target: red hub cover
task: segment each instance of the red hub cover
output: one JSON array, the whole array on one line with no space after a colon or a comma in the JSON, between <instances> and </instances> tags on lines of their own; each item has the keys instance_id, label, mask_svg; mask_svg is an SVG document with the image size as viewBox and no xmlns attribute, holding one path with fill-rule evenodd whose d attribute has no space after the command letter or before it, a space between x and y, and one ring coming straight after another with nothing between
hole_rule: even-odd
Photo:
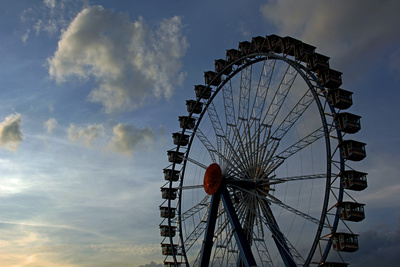
<instances>
[{"instance_id":1,"label":"red hub cover","mask_svg":"<svg viewBox=\"0 0 400 267\"><path fill-rule=\"evenodd\" d=\"M204 189L207 194L212 195L217 192L221 184L222 178L222 172L220 166L216 163L212 163L206 170L203 183Z\"/></svg>"}]
</instances>

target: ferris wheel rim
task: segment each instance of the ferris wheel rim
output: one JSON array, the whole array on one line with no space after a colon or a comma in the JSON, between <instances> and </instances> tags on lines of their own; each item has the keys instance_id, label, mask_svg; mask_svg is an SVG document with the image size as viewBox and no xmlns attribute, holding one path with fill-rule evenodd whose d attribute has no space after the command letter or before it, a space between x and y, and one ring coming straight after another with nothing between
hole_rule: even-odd
<instances>
[{"instance_id":1,"label":"ferris wheel rim","mask_svg":"<svg viewBox=\"0 0 400 267\"><path fill-rule=\"evenodd\" d=\"M188 145L186 152L189 156L192 143L195 138L195 134L209 106L225 84L246 67L261 61L270 59L281 60L295 68L301 75L304 81L309 83L308 86L312 93L315 101L317 103L322 122L323 120L325 141L327 149L326 153L327 155L327 175L325 191L325 198L322 212L320 221L319 228L323 226L326 215L326 211L328 204L329 193L326 193L330 190L331 170L331 164L330 159L332 155L329 134L325 117L324 110L320 107L321 105L318 94L306 77L308 75L317 82L315 75L303 65L295 61L283 56L280 56L272 52L267 53L255 53L246 55L231 62L226 68L231 67L242 61L247 61L229 74L213 92L209 100L205 102L205 107L202 111L200 116L196 120L195 127L190 129L192 133ZM178 216L179 218L181 215L182 193L183 184L185 177L185 171L187 162L187 158L184 158L181 170L180 187L179 185ZM321 232L315 236L314 247L307 256L306 264L310 263L312 256L314 255L317 243L321 236ZM336 232L338 219L338 214L336 213L332 230L332 234ZM186 264L190 265L185 253L184 243L183 240L181 245ZM344 161L342 157L340 157L340 169L344 171ZM179 235L182 240L184 239L182 227L179 227ZM183 136L189 128L185 124L181 132ZM341 200L343 195L343 188L340 188L339 192L339 200ZM341 141L342 137L340 130L337 130L338 137ZM172 224L172 219L168 217L168 224L170 228ZM325 254L330 248L330 241L326 247ZM222 70L216 76L223 77L223 70ZM178 144L175 151L180 152L180 144ZM188 118L192 118L194 112L190 112ZM196 104L200 102L201 97L197 97ZM169 198L168 203L168 207L171 208L171 201ZM175 161L172 165L172 170L175 170ZM207 88L211 88L211 82L205 87ZM170 235L170 243L173 244L173 239ZM331 111L335 114L335 109L331 107ZM172 180L169 184L170 190L172 187ZM173 256L176 262L175 254ZM324 253L324 261L326 257Z\"/></svg>"}]
</instances>

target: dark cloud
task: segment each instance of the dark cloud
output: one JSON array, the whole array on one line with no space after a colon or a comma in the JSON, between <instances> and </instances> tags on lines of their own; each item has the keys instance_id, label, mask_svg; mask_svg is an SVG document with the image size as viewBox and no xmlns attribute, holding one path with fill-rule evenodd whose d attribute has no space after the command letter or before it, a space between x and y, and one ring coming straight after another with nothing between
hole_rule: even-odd
<instances>
[{"instance_id":1,"label":"dark cloud","mask_svg":"<svg viewBox=\"0 0 400 267\"><path fill-rule=\"evenodd\" d=\"M360 0L348 1L344 0L334 1L317 1L309 0L303 1L290 0L286 1L270 1L261 7L261 11L265 18L274 24L281 35L290 35L317 46L319 52L325 53L333 59L331 61L338 62L341 68L346 68L352 62L359 59L364 55L368 55L368 63L372 58L379 60L382 55L387 52L392 53L387 59L394 61L390 63L392 68L399 69L399 63L395 61L398 58L398 46L400 42L400 28L398 27L397 14L400 10L400 2L396 0L387 0L383 5L381 1L366 1Z\"/></svg>"},{"instance_id":2,"label":"dark cloud","mask_svg":"<svg viewBox=\"0 0 400 267\"><path fill-rule=\"evenodd\" d=\"M374 228L364 232L361 232L359 238L359 250L355 253L346 255L346 259L350 262L352 267L364 267L387 266L396 266L400 260L400 216L399 218L397 228L394 232L389 225L382 224L378 225Z\"/></svg>"}]
</instances>

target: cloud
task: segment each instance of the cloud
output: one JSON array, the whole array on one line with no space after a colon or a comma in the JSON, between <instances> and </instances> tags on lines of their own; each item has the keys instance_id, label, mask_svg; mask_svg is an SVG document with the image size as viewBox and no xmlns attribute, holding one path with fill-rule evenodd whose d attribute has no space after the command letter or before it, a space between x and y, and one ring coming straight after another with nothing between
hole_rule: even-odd
<instances>
[{"instance_id":1,"label":"cloud","mask_svg":"<svg viewBox=\"0 0 400 267\"><path fill-rule=\"evenodd\" d=\"M24 43L26 43L30 36L30 32L35 32L36 37L43 32L44 32L51 36L65 29L76 14L85 6L87 6L87 0L78 0L74 1L66 0L44 0L40 3L36 3L29 8L23 10L20 16L20 19L24 28L24 33L21 38Z\"/></svg>"},{"instance_id":2,"label":"cloud","mask_svg":"<svg viewBox=\"0 0 400 267\"><path fill-rule=\"evenodd\" d=\"M16 151L20 142L23 140L23 136L21 130L22 122L20 114L12 114L7 117L6 117L4 121L0 123L0 147L4 147L3 146L7 149L12 151Z\"/></svg>"},{"instance_id":3,"label":"cloud","mask_svg":"<svg viewBox=\"0 0 400 267\"><path fill-rule=\"evenodd\" d=\"M114 12L99 6L92 6L82 10L71 23L68 28L61 36L57 50L52 57L48 59L50 76L59 83L75 78L86 80L93 77L99 87L93 89L88 97L90 101L102 104L107 113L118 111L129 111L162 97L170 98L173 92L173 88L182 84L185 74L181 72L181 60L188 46L186 39L182 34L182 27L181 18L177 16L162 21L156 30L151 29L141 17L136 21L131 21L127 14Z\"/></svg>"},{"instance_id":4,"label":"cloud","mask_svg":"<svg viewBox=\"0 0 400 267\"><path fill-rule=\"evenodd\" d=\"M333 59L338 59L339 63L344 66L346 63L351 62L366 54L370 56L367 60L370 61L372 56L379 60L380 55L389 51L388 47L398 47L400 40L400 28L398 27L397 14L400 9L400 2L396 0L385 1L385 5L378 1L365 1L361 0L349 1L344 0L334 1L317 1L309 0L303 1L287 0L285 1L270 1L261 7L261 11L264 17L275 25L279 33L283 35L293 36L316 46L319 52L325 53Z\"/></svg>"},{"instance_id":5,"label":"cloud","mask_svg":"<svg viewBox=\"0 0 400 267\"><path fill-rule=\"evenodd\" d=\"M109 149L127 156L131 156L133 152L136 148L145 147L149 146L153 143L155 134L153 130L149 127L138 129L132 126L120 123L113 128L114 135L109 145Z\"/></svg>"},{"instance_id":6,"label":"cloud","mask_svg":"<svg viewBox=\"0 0 400 267\"><path fill-rule=\"evenodd\" d=\"M44 4L48 7L52 9L55 8L56 4L56 1L54 0L44 0Z\"/></svg>"},{"instance_id":7,"label":"cloud","mask_svg":"<svg viewBox=\"0 0 400 267\"><path fill-rule=\"evenodd\" d=\"M103 125L99 124L97 124L89 125L86 129L79 127L78 127L73 124L71 124L68 130L68 137L71 141L76 142L81 142L87 146L92 146L93 141L100 136L104 134L104 129Z\"/></svg>"},{"instance_id":8,"label":"cloud","mask_svg":"<svg viewBox=\"0 0 400 267\"><path fill-rule=\"evenodd\" d=\"M56 126L57 128L58 123L56 119L52 118L51 118L45 122L44 123L44 127L47 131L48 133L52 133L53 130Z\"/></svg>"}]
</instances>

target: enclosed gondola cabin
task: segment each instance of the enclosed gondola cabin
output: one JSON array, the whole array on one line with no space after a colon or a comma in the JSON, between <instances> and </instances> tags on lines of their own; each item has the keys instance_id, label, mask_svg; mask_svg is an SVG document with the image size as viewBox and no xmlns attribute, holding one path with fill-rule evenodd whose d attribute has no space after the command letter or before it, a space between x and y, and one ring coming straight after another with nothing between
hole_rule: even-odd
<instances>
[{"instance_id":1,"label":"enclosed gondola cabin","mask_svg":"<svg viewBox=\"0 0 400 267\"><path fill-rule=\"evenodd\" d=\"M282 38L283 49L283 53L291 56L295 56L295 46L301 43L301 41L291 37L287 36Z\"/></svg>"},{"instance_id":2,"label":"enclosed gondola cabin","mask_svg":"<svg viewBox=\"0 0 400 267\"><path fill-rule=\"evenodd\" d=\"M329 69L321 70L318 74L318 83L324 87L329 88L331 89L340 87L342 83L342 79L341 77L342 73L338 71L331 69L327 68Z\"/></svg>"},{"instance_id":3,"label":"enclosed gondola cabin","mask_svg":"<svg viewBox=\"0 0 400 267\"><path fill-rule=\"evenodd\" d=\"M251 44L252 50L261 53L268 53L270 50L266 38L261 36L256 36L258 37L253 37L252 40Z\"/></svg>"},{"instance_id":4,"label":"enclosed gondola cabin","mask_svg":"<svg viewBox=\"0 0 400 267\"><path fill-rule=\"evenodd\" d=\"M175 188L170 188L166 187L168 188L161 188L162 198L165 199L175 200L177 196L177 189Z\"/></svg>"},{"instance_id":5,"label":"enclosed gondola cabin","mask_svg":"<svg viewBox=\"0 0 400 267\"><path fill-rule=\"evenodd\" d=\"M175 208L164 207L160 207L160 216L163 218L174 218L175 216Z\"/></svg>"},{"instance_id":6,"label":"enclosed gondola cabin","mask_svg":"<svg viewBox=\"0 0 400 267\"><path fill-rule=\"evenodd\" d=\"M342 171L339 175L341 179L341 183L344 188L347 189L357 191L361 191L367 188L367 179L366 177L367 173L357 171L353 170L349 170L347 171Z\"/></svg>"},{"instance_id":7,"label":"enclosed gondola cabin","mask_svg":"<svg viewBox=\"0 0 400 267\"><path fill-rule=\"evenodd\" d=\"M184 153L182 152L178 152L174 150L171 150L167 151L167 153L169 162L173 163L177 163L178 164L182 163L184 155Z\"/></svg>"},{"instance_id":8,"label":"enclosed gondola cabin","mask_svg":"<svg viewBox=\"0 0 400 267\"><path fill-rule=\"evenodd\" d=\"M165 244L161 244L162 248L162 254L164 255L168 255L173 256L171 255L176 254L178 246L178 245Z\"/></svg>"},{"instance_id":9,"label":"enclosed gondola cabin","mask_svg":"<svg viewBox=\"0 0 400 267\"><path fill-rule=\"evenodd\" d=\"M202 102L199 102L195 100L186 100L187 111L190 113L191 112L195 113L196 114L200 114L202 110L203 104Z\"/></svg>"},{"instance_id":10,"label":"enclosed gondola cabin","mask_svg":"<svg viewBox=\"0 0 400 267\"><path fill-rule=\"evenodd\" d=\"M360 122L361 116L360 116L353 114L344 112L342 113L337 113L335 117L335 121L336 125L341 132L353 134L358 132L361 128L361 124Z\"/></svg>"},{"instance_id":11,"label":"enclosed gondola cabin","mask_svg":"<svg viewBox=\"0 0 400 267\"><path fill-rule=\"evenodd\" d=\"M221 76L218 75L218 73L212 71L208 71L204 73L205 83L207 85L218 86L221 82Z\"/></svg>"},{"instance_id":12,"label":"enclosed gondola cabin","mask_svg":"<svg viewBox=\"0 0 400 267\"><path fill-rule=\"evenodd\" d=\"M359 161L365 158L366 156L365 146L366 144L364 143L352 140L343 140L339 145L341 155L344 159L349 160L355 161Z\"/></svg>"},{"instance_id":13,"label":"enclosed gondola cabin","mask_svg":"<svg viewBox=\"0 0 400 267\"><path fill-rule=\"evenodd\" d=\"M307 66L307 68L311 70L312 71L320 71L325 70L329 68L329 60L330 58L324 55L317 53L313 53L312 55L308 57Z\"/></svg>"},{"instance_id":14,"label":"enclosed gondola cabin","mask_svg":"<svg viewBox=\"0 0 400 267\"><path fill-rule=\"evenodd\" d=\"M177 133L173 133L172 135L175 146L176 145L186 146L188 144L190 135L186 135L179 132L175 132Z\"/></svg>"},{"instance_id":15,"label":"enclosed gondola cabin","mask_svg":"<svg viewBox=\"0 0 400 267\"><path fill-rule=\"evenodd\" d=\"M197 98L205 99L209 99L211 96L211 94L212 92L210 87L207 87L203 85L196 85L194 89Z\"/></svg>"},{"instance_id":16,"label":"enclosed gondola cabin","mask_svg":"<svg viewBox=\"0 0 400 267\"><path fill-rule=\"evenodd\" d=\"M316 48L317 47L301 42L295 45L295 56L296 60L301 61L305 63L307 63L309 58L313 55Z\"/></svg>"},{"instance_id":17,"label":"enclosed gondola cabin","mask_svg":"<svg viewBox=\"0 0 400 267\"><path fill-rule=\"evenodd\" d=\"M358 236L357 234L345 233L336 233L330 236L330 237L332 241L332 245L334 250L336 251L351 252L357 251L359 247L358 244Z\"/></svg>"},{"instance_id":18,"label":"enclosed gondola cabin","mask_svg":"<svg viewBox=\"0 0 400 267\"><path fill-rule=\"evenodd\" d=\"M338 262L323 262L318 265L320 267L347 267L349 264L348 263Z\"/></svg>"},{"instance_id":19,"label":"enclosed gondola cabin","mask_svg":"<svg viewBox=\"0 0 400 267\"><path fill-rule=\"evenodd\" d=\"M252 52L254 51L251 51L251 43L247 41L242 41L244 42L240 42L239 45L238 50L241 56L246 56Z\"/></svg>"},{"instance_id":20,"label":"enclosed gondola cabin","mask_svg":"<svg viewBox=\"0 0 400 267\"><path fill-rule=\"evenodd\" d=\"M365 219L365 215L364 208L365 204L350 202L344 201L346 202L341 202L337 204L336 204L338 211L340 219L346 220L349 221L357 221L355 222L361 221Z\"/></svg>"},{"instance_id":21,"label":"enclosed gondola cabin","mask_svg":"<svg viewBox=\"0 0 400 267\"><path fill-rule=\"evenodd\" d=\"M353 105L352 96L352 92L343 89L337 88L333 89L329 89L326 95L327 100L330 106L339 109L346 109Z\"/></svg>"},{"instance_id":22,"label":"enclosed gondola cabin","mask_svg":"<svg viewBox=\"0 0 400 267\"><path fill-rule=\"evenodd\" d=\"M236 61L240 58L240 54L238 50L234 49L230 49L226 51L226 60L230 63L236 62L233 64L237 65L241 65L243 61L242 60L238 61Z\"/></svg>"},{"instance_id":23,"label":"enclosed gondola cabin","mask_svg":"<svg viewBox=\"0 0 400 267\"><path fill-rule=\"evenodd\" d=\"M179 170L165 169L163 171L165 180L170 181L177 181L179 180L179 176L180 172Z\"/></svg>"},{"instance_id":24,"label":"enclosed gondola cabin","mask_svg":"<svg viewBox=\"0 0 400 267\"><path fill-rule=\"evenodd\" d=\"M176 228L177 228L176 226L172 226L170 227L167 225L160 225L160 235L164 237L168 237L170 236L174 237L176 234Z\"/></svg>"},{"instance_id":25,"label":"enclosed gondola cabin","mask_svg":"<svg viewBox=\"0 0 400 267\"><path fill-rule=\"evenodd\" d=\"M219 60L215 60L215 72L220 73L220 72L225 75L229 75L232 71L232 66L229 66L229 62L223 59L217 59Z\"/></svg>"},{"instance_id":26,"label":"enclosed gondola cabin","mask_svg":"<svg viewBox=\"0 0 400 267\"><path fill-rule=\"evenodd\" d=\"M266 39L268 43L270 50L276 53L282 53L283 46L282 39L280 36L276 35L273 34L273 35L266 36Z\"/></svg>"},{"instance_id":27,"label":"enclosed gondola cabin","mask_svg":"<svg viewBox=\"0 0 400 267\"><path fill-rule=\"evenodd\" d=\"M179 120L180 126L182 129L186 127L188 129L193 129L195 126L195 120L194 118L190 118L187 116L179 116Z\"/></svg>"}]
</instances>

